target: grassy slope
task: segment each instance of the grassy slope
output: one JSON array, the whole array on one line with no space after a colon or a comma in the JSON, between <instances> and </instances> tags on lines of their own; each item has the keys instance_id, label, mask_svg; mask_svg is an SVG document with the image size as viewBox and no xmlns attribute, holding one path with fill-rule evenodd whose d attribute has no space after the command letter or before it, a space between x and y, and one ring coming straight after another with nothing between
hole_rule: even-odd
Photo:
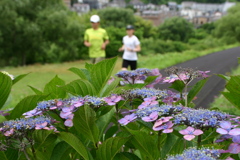
<instances>
[{"instance_id":1,"label":"grassy slope","mask_svg":"<svg viewBox=\"0 0 240 160\"><path fill-rule=\"evenodd\" d=\"M43 65L37 64L29 66L13 68L13 67L0 68L0 70L4 70L15 76L21 74L31 73L30 74L14 85L12 89L11 95L8 101L5 106L6 108L10 108L15 106L21 99L29 95L33 95L34 94L28 86L29 85L41 90L43 90L45 84L49 82L53 78L57 75L67 83L78 78L78 77L67 69L72 68L70 67L84 68L86 62L90 61L76 61L72 62L57 64L47 64ZM179 63L198 57L211 53L223 50L229 48L235 47L236 45L226 46L199 52L195 51L187 51L183 53L170 53L162 55L163 54L144 56L139 56L138 67L141 68L148 68L150 69L157 68L161 69ZM119 58L115 67L113 74L117 73L121 68L121 58Z\"/></svg>"}]
</instances>

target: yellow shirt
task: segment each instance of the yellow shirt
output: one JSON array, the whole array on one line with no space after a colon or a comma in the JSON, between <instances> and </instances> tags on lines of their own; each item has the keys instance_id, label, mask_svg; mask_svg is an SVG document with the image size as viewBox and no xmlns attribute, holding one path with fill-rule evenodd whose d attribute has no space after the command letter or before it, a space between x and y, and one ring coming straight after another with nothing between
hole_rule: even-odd
<instances>
[{"instance_id":1,"label":"yellow shirt","mask_svg":"<svg viewBox=\"0 0 240 160\"><path fill-rule=\"evenodd\" d=\"M104 41L109 39L108 35L105 29L99 28L96 30L95 30L92 28L85 30L84 39L84 41L88 41L91 45L89 48L89 57L92 58L101 57L105 57L106 55L105 50L102 50L101 47L104 42Z\"/></svg>"}]
</instances>

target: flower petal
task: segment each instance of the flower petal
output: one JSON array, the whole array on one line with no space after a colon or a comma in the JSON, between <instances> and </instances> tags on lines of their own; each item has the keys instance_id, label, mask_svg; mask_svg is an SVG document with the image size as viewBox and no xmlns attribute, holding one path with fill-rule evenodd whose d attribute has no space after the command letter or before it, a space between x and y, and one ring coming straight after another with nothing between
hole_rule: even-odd
<instances>
[{"instance_id":1,"label":"flower petal","mask_svg":"<svg viewBox=\"0 0 240 160\"><path fill-rule=\"evenodd\" d=\"M233 136L237 135L240 135L240 128L236 128L234 129L233 129L229 131L229 135L235 135Z\"/></svg>"},{"instance_id":2,"label":"flower petal","mask_svg":"<svg viewBox=\"0 0 240 160\"><path fill-rule=\"evenodd\" d=\"M190 141L196 137L193 135L185 135L184 138L185 139L189 141Z\"/></svg>"},{"instance_id":3,"label":"flower petal","mask_svg":"<svg viewBox=\"0 0 240 160\"><path fill-rule=\"evenodd\" d=\"M223 135L228 134L228 131L222 128L219 128L215 131L218 133Z\"/></svg>"}]
</instances>

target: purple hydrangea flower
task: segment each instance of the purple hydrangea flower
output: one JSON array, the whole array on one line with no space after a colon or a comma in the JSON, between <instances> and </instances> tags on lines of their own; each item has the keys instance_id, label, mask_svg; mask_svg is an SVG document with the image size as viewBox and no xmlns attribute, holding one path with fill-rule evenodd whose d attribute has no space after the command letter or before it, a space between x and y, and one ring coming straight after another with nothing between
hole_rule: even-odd
<instances>
[{"instance_id":1,"label":"purple hydrangea flower","mask_svg":"<svg viewBox=\"0 0 240 160\"><path fill-rule=\"evenodd\" d=\"M155 121L158 117L158 112L153 112L148 116L142 117L142 120L146 122L150 122Z\"/></svg>"},{"instance_id":2,"label":"purple hydrangea flower","mask_svg":"<svg viewBox=\"0 0 240 160\"><path fill-rule=\"evenodd\" d=\"M232 131L233 128L237 126L236 125L232 125L231 122L227 121L221 121L219 124L219 126L222 128L217 128L216 132L217 132L223 135L228 134L229 134L231 130L231 133L230 135L235 134L233 133L237 133L233 131L235 130Z\"/></svg>"},{"instance_id":3,"label":"purple hydrangea flower","mask_svg":"<svg viewBox=\"0 0 240 160\"><path fill-rule=\"evenodd\" d=\"M157 131L164 130L161 132L165 133L169 133L173 132L173 128L172 128L174 124L173 125L172 121L169 121L163 124L159 125L156 123L154 124L153 129L153 130Z\"/></svg>"},{"instance_id":4,"label":"purple hydrangea flower","mask_svg":"<svg viewBox=\"0 0 240 160\"><path fill-rule=\"evenodd\" d=\"M122 99L122 97L115 94L111 95L110 97L106 97L104 98L105 102L109 105L114 105Z\"/></svg>"},{"instance_id":5,"label":"purple hydrangea flower","mask_svg":"<svg viewBox=\"0 0 240 160\"><path fill-rule=\"evenodd\" d=\"M134 121L137 117L135 113L130 114L132 115L127 115L123 118L117 121L121 124L124 125L126 125L130 122Z\"/></svg>"},{"instance_id":6,"label":"purple hydrangea flower","mask_svg":"<svg viewBox=\"0 0 240 160\"><path fill-rule=\"evenodd\" d=\"M184 139L188 140L189 141L190 141L196 137L194 136L197 136L203 134L203 131L199 129L194 129L194 128L190 126L185 129L178 132L183 135L184 135Z\"/></svg>"}]
</instances>

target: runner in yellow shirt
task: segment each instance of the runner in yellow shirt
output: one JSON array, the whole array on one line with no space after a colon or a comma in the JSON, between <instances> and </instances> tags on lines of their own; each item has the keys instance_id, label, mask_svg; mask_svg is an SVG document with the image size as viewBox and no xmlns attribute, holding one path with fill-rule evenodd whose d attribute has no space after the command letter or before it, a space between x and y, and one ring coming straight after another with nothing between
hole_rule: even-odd
<instances>
[{"instance_id":1,"label":"runner in yellow shirt","mask_svg":"<svg viewBox=\"0 0 240 160\"><path fill-rule=\"evenodd\" d=\"M100 17L97 15L93 15L92 17L91 15L90 21L92 25L92 28L90 28L85 31L84 38L84 45L88 47L89 47L89 56L91 60L91 62L95 64L104 59L105 59L106 55L105 51L107 43L108 45L109 43L109 38L107 33L105 29L99 27L100 23Z\"/></svg>"}]
</instances>

